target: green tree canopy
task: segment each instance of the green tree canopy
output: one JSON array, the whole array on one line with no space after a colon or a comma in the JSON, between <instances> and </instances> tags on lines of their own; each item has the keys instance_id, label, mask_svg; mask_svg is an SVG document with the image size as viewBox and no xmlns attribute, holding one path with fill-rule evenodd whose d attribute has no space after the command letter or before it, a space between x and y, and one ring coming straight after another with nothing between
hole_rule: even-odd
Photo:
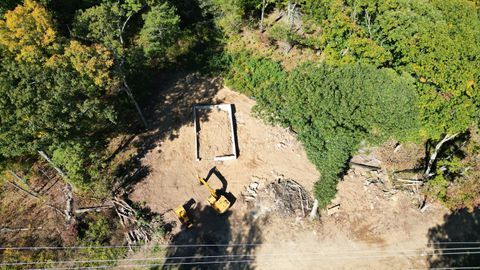
<instances>
[{"instance_id":1,"label":"green tree canopy","mask_svg":"<svg viewBox=\"0 0 480 270\"><path fill-rule=\"evenodd\" d=\"M306 63L287 73L282 70L279 64L267 59L249 56L246 52L231 55L226 84L257 99L256 110L264 115L269 119L291 127L303 142L308 156L321 173L321 178L316 184L316 194L324 208L335 195L338 177L350 156L358 149L360 142L378 143L390 138L405 140L413 139L418 136L419 118L414 80L406 74L401 76L391 69L378 69L374 66L362 64L334 66L323 63Z\"/></svg>"},{"instance_id":2,"label":"green tree canopy","mask_svg":"<svg viewBox=\"0 0 480 270\"><path fill-rule=\"evenodd\" d=\"M170 6L167 2L162 4L153 6L148 12L143 15L144 24L139 34L139 45L142 47L145 54L148 58L159 58L161 59L165 57L166 51L169 47L171 47L178 38L180 31L179 25L180 19L176 12L175 8Z\"/></svg>"},{"instance_id":3,"label":"green tree canopy","mask_svg":"<svg viewBox=\"0 0 480 270\"><path fill-rule=\"evenodd\" d=\"M7 13L4 20L0 20L0 53L2 57L2 64L0 68L0 133L0 155L6 157L15 157L33 155L38 150L53 150L71 141L87 142L105 129L108 123L114 122L116 118L114 107L114 81L111 75L113 60L111 53L104 47L98 44L85 45L77 41L66 43L57 35L53 21L47 10L41 5L30 0L26 0L24 4Z\"/></svg>"}]
</instances>

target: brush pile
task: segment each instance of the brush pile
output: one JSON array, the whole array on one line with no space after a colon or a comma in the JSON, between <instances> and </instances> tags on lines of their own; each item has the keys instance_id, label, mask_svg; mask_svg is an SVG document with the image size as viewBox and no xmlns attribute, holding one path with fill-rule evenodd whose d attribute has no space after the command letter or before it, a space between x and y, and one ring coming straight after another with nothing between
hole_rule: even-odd
<instances>
[{"instance_id":1,"label":"brush pile","mask_svg":"<svg viewBox=\"0 0 480 270\"><path fill-rule=\"evenodd\" d=\"M258 179L254 181L248 186L243 194L245 201L256 206L258 208L262 209L262 212L270 212L274 211L287 216L307 217L312 209L313 207L314 201L309 192L301 185L294 180L285 178L283 176L279 176L273 181L264 185ZM263 208L269 208L267 210Z\"/></svg>"}]
</instances>

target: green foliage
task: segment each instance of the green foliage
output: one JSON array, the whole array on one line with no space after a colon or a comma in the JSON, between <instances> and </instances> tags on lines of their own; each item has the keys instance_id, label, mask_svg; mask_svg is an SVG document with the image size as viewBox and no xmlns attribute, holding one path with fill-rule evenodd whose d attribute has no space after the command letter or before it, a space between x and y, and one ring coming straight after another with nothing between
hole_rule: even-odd
<instances>
[{"instance_id":1,"label":"green foliage","mask_svg":"<svg viewBox=\"0 0 480 270\"><path fill-rule=\"evenodd\" d=\"M88 261L102 260L101 265L115 265L115 260L124 255L127 250L125 249L95 248L111 244L112 230L111 225L104 216L95 215L85 218L89 221L82 225L87 228L83 231L79 231L79 236L77 241L77 245L82 246L92 246L92 248L87 248L76 254L75 260L90 260ZM92 262L88 263L82 263L80 267L94 267L99 265L99 263Z\"/></svg>"},{"instance_id":2,"label":"green foliage","mask_svg":"<svg viewBox=\"0 0 480 270\"><path fill-rule=\"evenodd\" d=\"M444 203L449 208L454 210L462 208L467 208L471 210L480 205L480 169L479 165L480 157L480 135L477 126L472 126L469 130L468 136L463 136L448 145L446 150L442 152L436 165L435 176L427 184L425 190L428 195L433 197Z\"/></svg>"},{"instance_id":3,"label":"green foliage","mask_svg":"<svg viewBox=\"0 0 480 270\"><path fill-rule=\"evenodd\" d=\"M74 40L66 44L56 33L50 16L45 8L33 1L25 1L24 6L20 6L10 12L0 24L2 35L0 39L0 53L2 57L2 66L0 66L0 132L0 155L10 159L37 155L37 150L52 151L54 160L67 171L69 181L78 189L84 190L89 183L93 187L101 182L93 183L94 176L98 179L98 170L93 157L88 154L92 149L86 145L95 145L100 138L94 135L104 132L109 123L115 123L116 117L113 87L114 83L111 72L113 57L106 48L98 44L86 45ZM30 27L18 27L24 24Z\"/></svg>"},{"instance_id":4,"label":"green foliage","mask_svg":"<svg viewBox=\"0 0 480 270\"><path fill-rule=\"evenodd\" d=\"M300 37L295 34L288 26L280 23L278 23L271 27L269 33L271 38L275 40L284 41L290 43L300 39Z\"/></svg>"},{"instance_id":5,"label":"green foliage","mask_svg":"<svg viewBox=\"0 0 480 270\"><path fill-rule=\"evenodd\" d=\"M167 2L162 4L153 6L151 10L143 15L144 24L139 34L139 43L147 57L152 58L164 58L168 48L173 45L178 38L180 33L179 23L180 19L176 12L175 8L170 6Z\"/></svg>"},{"instance_id":6,"label":"green foliage","mask_svg":"<svg viewBox=\"0 0 480 270\"><path fill-rule=\"evenodd\" d=\"M107 220L102 216L94 216L93 220L86 224L87 229L83 232L81 232L81 235L78 240L82 242L91 244L100 245L108 242L110 238L111 234L110 226Z\"/></svg>"},{"instance_id":7,"label":"green foliage","mask_svg":"<svg viewBox=\"0 0 480 270\"><path fill-rule=\"evenodd\" d=\"M284 105L281 91L284 90L287 77L287 73L283 71L281 66L277 63L267 59L251 56L248 52L245 51L230 55L229 62L230 65L228 74L225 78L225 83L234 89L250 97L254 97L257 103L254 109L258 113L266 120L270 122L283 123L285 122L281 113Z\"/></svg>"},{"instance_id":8,"label":"green foliage","mask_svg":"<svg viewBox=\"0 0 480 270\"><path fill-rule=\"evenodd\" d=\"M385 4L379 9L383 12L377 15L378 26L381 38L387 40L383 46L394 54L394 65L397 69L409 72L419 79L418 88L420 95L423 122L428 136L437 139L445 133L450 134L466 131L478 107L479 93L478 86L480 59L480 19L476 13L473 5L465 1L433 1L429 3L421 1L397 1L393 4Z\"/></svg>"},{"instance_id":9,"label":"green foliage","mask_svg":"<svg viewBox=\"0 0 480 270\"><path fill-rule=\"evenodd\" d=\"M315 186L315 192L323 208L333 198L338 177L348 159L356 150L360 142L378 143L390 138L404 140L415 139L418 128L418 111L415 103L417 98L413 80L407 76L400 76L392 70L386 69L379 70L373 66L361 64L344 66L332 66L325 64L308 63L300 66L289 73L284 72L278 63L265 59L251 56L245 52L231 55L230 67L225 82L234 89L254 97L257 101L257 110L268 115L278 123L289 126L296 132L303 143L309 159L314 163L322 175L322 179Z\"/></svg>"},{"instance_id":10,"label":"green foliage","mask_svg":"<svg viewBox=\"0 0 480 270\"><path fill-rule=\"evenodd\" d=\"M91 40L94 42L102 44L108 48L114 53L118 55L123 55L124 52L119 40L120 34L120 30L118 27L123 24L122 19L123 14L119 3L111 1L105 1L98 5L94 6L85 10L81 10L76 14L73 25L73 33L77 36Z\"/></svg>"},{"instance_id":11,"label":"green foliage","mask_svg":"<svg viewBox=\"0 0 480 270\"><path fill-rule=\"evenodd\" d=\"M302 8L306 15L306 20L314 20L323 27L322 42L323 53L327 56L327 60L335 62L359 62L370 63L380 67L390 67L400 72L407 72L417 79L417 89L419 96L423 138L437 140L445 134L450 134L466 131L479 108L480 48L480 21L477 7L472 1L455 0L443 1L403 0L381 1L367 0L347 1L335 0L333 1L305 1Z\"/></svg>"},{"instance_id":12,"label":"green foliage","mask_svg":"<svg viewBox=\"0 0 480 270\"><path fill-rule=\"evenodd\" d=\"M329 205L336 195L337 190L336 187L338 179L337 175L334 173L328 173L324 172L321 177L321 180L315 182L314 187L314 192L315 196L318 200L320 208L324 208Z\"/></svg>"},{"instance_id":13,"label":"green foliage","mask_svg":"<svg viewBox=\"0 0 480 270\"><path fill-rule=\"evenodd\" d=\"M227 35L233 35L237 34L240 30L243 24L243 19L249 9L253 9L259 5L256 2L251 0L201 0L199 4L204 12L205 13L213 15L216 24L218 28L222 30Z\"/></svg>"},{"instance_id":14,"label":"green foliage","mask_svg":"<svg viewBox=\"0 0 480 270\"><path fill-rule=\"evenodd\" d=\"M92 163L98 162L99 158L97 153L91 150L96 150L85 146L78 142L73 142L69 143L63 143L56 146L52 153L52 159L54 163L65 171L66 175L67 181L74 186L77 191L85 191L89 188L97 186L95 191L97 194L106 193L104 190L99 190L100 179L98 179L98 171L96 171L97 167Z\"/></svg>"}]
</instances>

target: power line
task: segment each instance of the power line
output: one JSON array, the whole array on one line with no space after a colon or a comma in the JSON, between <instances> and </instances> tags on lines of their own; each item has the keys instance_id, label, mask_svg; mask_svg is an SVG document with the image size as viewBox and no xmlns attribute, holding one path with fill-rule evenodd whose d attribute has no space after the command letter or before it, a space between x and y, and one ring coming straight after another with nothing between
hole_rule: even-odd
<instances>
[{"instance_id":1,"label":"power line","mask_svg":"<svg viewBox=\"0 0 480 270\"><path fill-rule=\"evenodd\" d=\"M129 267L143 267L166 266L193 265L218 264L236 263L247 262L255 263L254 259L249 259L247 260L235 260L213 261L182 262L157 264L141 264L119 265L114 266L117 267L122 268ZM309 261L317 261L337 259L355 259L360 258L364 259L369 258L377 258L402 257L428 256L428 254L401 255L398 254L396 255L384 255L362 256L331 256L324 258L315 258L301 257L302 261L308 260ZM112 265L101 265L99 266L75 267L51 268L32 268L28 270L60 270L83 269L103 269L112 267ZM476 254L480 254L480 252L456 252L452 253L434 254L436 255L453 255ZM284 257L275 257L274 260L287 259ZM451 269L450 267L445 269Z\"/></svg>"},{"instance_id":2,"label":"power line","mask_svg":"<svg viewBox=\"0 0 480 270\"><path fill-rule=\"evenodd\" d=\"M43 250L41 249L50 250L56 250L79 249L100 249L131 248L135 248L148 247L144 245L110 245L108 246L64 246L66 247L58 246L30 246L4 247L0 247L0 250ZM247 246L274 245L285 244L286 243L272 243L268 244L264 243L235 243L231 244L169 244L159 244L151 246L151 248L157 247L172 248L200 247L224 247ZM476 241L472 241L470 242L440 242L428 243L431 245L448 245L452 244L455 245L459 244L480 245L480 242ZM378 245L381 246L387 246L385 245Z\"/></svg>"},{"instance_id":3,"label":"power line","mask_svg":"<svg viewBox=\"0 0 480 270\"><path fill-rule=\"evenodd\" d=\"M154 264L139 264L121 265L114 266L117 267L121 268L140 267L144 267L167 266L190 265L197 265L214 264L237 263L245 263L247 262L254 263L254 260L236 260L234 261L223 261L201 262L194 262L176 263ZM49 268L36 268L26 269L29 270L60 270L83 269L104 269L114 267L111 265L104 265L100 266L83 267L79 267Z\"/></svg>"},{"instance_id":4,"label":"power line","mask_svg":"<svg viewBox=\"0 0 480 270\"><path fill-rule=\"evenodd\" d=\"M195 256L184 256L162 257L141 258L100 260L81 260L59 261L47 261L25 262L13 262L0 264L0 266L30 265L41 264L60 264L71 263L75 264L82 263L103 263L112 262L135 261L154 261L166 259L169 260L177 260L194 259L198 260L203 259L224 258L247 257L259 257L282 256L294 256L317 255L337 255L341 253L328 253L322 252L320 253L291 253L275 254L273 253L260 255L248 254L229 254L217 255ZM460 248L445 250L447 249L441 249L425 251L413 250L389 251L380 251L358 250L354 250L363 253L371 253L363 255L359 254L358 256L368 256L372 255L379 256L377 255L385 256L405 256L409 253L416 253L412 256L419 255L417 256L435 255L458 254L480 254L480 251L476 252L465 251L465 249L480 250L480 246L479 248ZM464 250L460 252L446 253L437 253L437 251L449 251ZM396 254L389 255L387 253L394 253Z\"/></svg>"}]
</instances>

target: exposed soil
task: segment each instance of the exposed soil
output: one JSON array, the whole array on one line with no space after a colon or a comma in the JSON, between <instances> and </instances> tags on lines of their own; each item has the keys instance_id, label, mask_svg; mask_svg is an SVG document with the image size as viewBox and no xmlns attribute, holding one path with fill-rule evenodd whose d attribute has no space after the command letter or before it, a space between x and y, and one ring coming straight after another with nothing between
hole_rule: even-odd
<instances>
[{"instance_id":1,"label":"exposed soil","mask_svg":"<svg viewBox=\"0 0 480 270\"><path fill-rule=\"evenodd\" d=\"M209 89L204 88L211 79L199 77L192 79L179 79L161 92L162 99L178 105L168 108L172 115L163 116L168 120L157 122L158 129L166 133L155 140L156 147L152 147L141 161L150 173L136 185L130 196L132 200L144 203L154 211L163 214L166 221L173 225L171 232L171 243L184 245L227 244L236 246L224 246L179 248L167 250L167 263L192 262L187 260L174 259L172 257L195 256L203 260L204 256L231 256L218 259L223 263L176 265L178 269L397 269L428 267L428 260L424 253L428 248L430 228L441 225L449 211L438 205L432 205L422 214L418 208L419 200L413 189L386 191L386 186L374 181L369 173L361 170L350 170L338 186L338 193L334 203L341 205L334 214L323 213L320 221L313 221L297 216L287 217L271 211L252 206L243 200L242 192L255 179L265 179L260 185L273 181L280 175L294 180L310 191L320 175L307 159L302 146L296 139L294 134L285 129L267 125L249 113L255 102L216 83ZM191 105L206 104L235 103L239 154L238 160L219 162L209 160L195 161L194 132ZM209 195L208 189L197 184L196 175L207 178L212 187L233 196L237 200L226 214L219 216L205 202ZM194 225L192 229L181 229L178 220L170 209L185 203L195 201L190 212ZM219 123L213 118L207 117L205 124ZM394 151L394 147L387 145L383 152ZM159 105L155 110L160 112L165 109ZM168 121L174 119L187 119L184 121ZM244 262L230 262L237 259ZM379 152L373 149L373 155ZM247 243L255 245L237 245Z\"/></svg>"},{"instance_id":2,"label":"exposed soil","mask_svg":"<svg viewBox=\"0 0 480 270\"><path fill-rule=\"evenodd\" d=\"M233 155L232 144L232 140L231 127L228 112L217 108L212 109L197 109L197 113L199 121L199 153L201 159L207 159L211 160L215 157L220 156Z\"/></svg>"},{"instance_id":3,"label":"exposed soil","mask_svg":"<svg viewBox=\"0 0 480 270\"><path fill-rule=\"evenodd\" d=\"M271 178L275 175L280 174L295 180L311 190L313 183L320 177L315 168L308 160L300 143L296 141L294 135L283 128L266 125L260 120L250 116L250 111L255 102L248 98L226 88L222 88L211 97L211 104L231 103L235 105L236 130L238 143L239 156L237 160L218 162L206 159L196 161L194 139L195 133L192 120L187 122L162 140L157 142L157 147L148 152L142 162L145 166L149 167L150 173L145 179L136 186L130 198L136 201L144 201L153 211L164 213L192 199L198 202L205 202L209 195L208 190L197 182L197 175L206 178L211 186L216 189L223 189L238 198L245 186L249 184L253 177ZM192 119L192 105L205 103L202 99L185 102L179 100L179 104L191 103L188 109L181 108L182 114L178 118ZM205 128L201 131L214 131L214 138L225 137L218 131L216 118L210 118L210 113L207 119L202 120L202 124L213 125L213 128ZM196 91L195 82L179 88L175 91ZM171 130L169 122L164 126L159 126L160 130ZM231 211L240 208L241 202L236 202ZM184 96L185 100L198 95L193 94ZM220 175L215 175L211 169L215 167ZM177 85L183 85L183 81L179 81ZM218 140L208 140L212 144Z\"/></svg>"}]
</instances>

